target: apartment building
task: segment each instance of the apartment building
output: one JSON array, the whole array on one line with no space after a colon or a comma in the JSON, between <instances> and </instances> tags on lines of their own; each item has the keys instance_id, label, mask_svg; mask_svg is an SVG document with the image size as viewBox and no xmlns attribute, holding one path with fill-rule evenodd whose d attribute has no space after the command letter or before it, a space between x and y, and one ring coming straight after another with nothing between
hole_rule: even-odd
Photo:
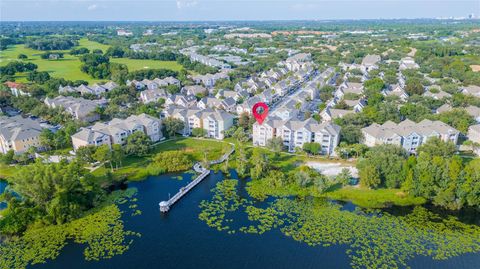
<instances>
[{"instance_id":1,"label":"apartment building","mask_svg":"<svg viewBox=\"0 0 480 269\"><path fill-rule=\"evenodd\" d=\"M404 57L406 58L402 58L399 63L399 70L413 69L417 69L421 67L415 62L415 60L411 57Z\"/></svg>"},{"instance_id":2,"label":"apartment building","mask_svg":"<svg viewBox=\"0 0 480 269\"><path fill-rule=\"evenodd\" d=\"M187 136L192 134L192 130L196 128L203 128L206 132L206 136L211 138L220 139L218 140L224 139L224 132L233 126L233 115L221 110L215 110L208 108L205 109L193 108L188 109L183 107L169 107L164 113L164 117L171 117L184 121L185 127L181 132L182 135Z\"/></svg>"},{"instance_id":3,"label":"apartment building","mask_svg":"<svg viewBox=\"0 0 480 269\"><path fill-rule=\"evenodd\" d=\"M161 99L166 99L168 95L165 89L161 88L157 88L159 89L148 89L141 92L140 91L140 96L139 98L142 103L147 104L153 102L157 102Z\"/></svg>"},{"instance_id":4,"label":"apartment building","mask_svg":"<svg viewBox=\"0 0 480 269\"><path fill-rule=\"evenodd\" d=\"M82 84L81 85L77 87L68 86L59 86L59 92L60 94L71 93L80 93L81 95L90 94L99 96L114 89L118 87L118 85L111 81L104 84L94 84L91 86L86 85Z\"/></svg>"},{"instance_id":5,"label":"apartment building","mask_svg":"<svg viewBox=\"0 0 480 269\"><path fill-rule=\"evenodd\" d=\"M446 142L450 142L457 144L458 139L460 132L454 128L440 121L431 121L426 119L418 123L412 121L408 119L398 124L388 121L381 125L377 124L373 124L362 129L363 139L363 143L370 147L381 144L392 144L400 146L411 153L416 153L417 148L431 137L436 137Z\"/></svg>"},{"instance_id":6,"label":"apartment building","mask_svg":"<svg viewBox=\"0 0 480 269\"><path fill-rule=\"evenodd\" d=\"M320 144L322 149L321 153L325 155L334 155L336 146L338 145L340 137L340 126L334 124L330 122L320 123L312 119L304 120L306 121L294 120L283 120L277 117L270 117L260 125L258 122L253 125L253 144L257 146L266 146L268 141L269 140L275 137L280 137L283 139L284 145L291 153L297 148L302 148L305 143L314 142Z\"/></svg>"},{"instance_id":7,"label":"apartment building","mask_svg":"<svg viewBox=\"0 0 480 269\"><path fill-rule=\"evenodd\" d=\"M345 94L349 94L362 95L364 91L364 88L362 83L347 82L345 82L335 91L334 96L340 99L342 99L343 98Z\"/></svg>"},{"instance_id":8,"label":"apartment building","mask_svg":"<svg viewBox=\"0 0 480 269\"><path fill-rule=\"evenodd\" d=\"M144 114L133 115L125 119L120 119L116 118L106 123L96 123L95 125L88 127L82 129L71 137L74 149L77 150L79 147L91 145L97 146L105 144L109 145L116 144L124 145L128 137L135 132L140 131L146 134L150 138L152 142L158 142L163 136L161 130L161 120L157 118Z\"/></svg>"},{"instance_id":9,"label":"apartment building","mask_svg":"<svg viewBox=\"0 0 480 269\"><path fill-rule=\"evenodd\" d=\"M210 88L214 87L215 83L219 80L224 79L229 79L229 75L228 74L231 70L227 69L214 74L210 74L200 75L188 76L197 84L203 84L205 87Z\"/></svg>"},{"instance_id":10,"label":"apartment building","mask_svg":"<svg viewBox=\"0 0 480 269\"><path fill-rule=\"evenodd\" d=\"M460 89L461 93L465 94L466 95L471 95L476 97L480 97L480 86L472 85L468 85L470 86L462 87Z\"/></svg>"},{"instance_id":11,"label":"apartment building","mask_svg":"<svg viewBox=\"0 0 480 269\"><path fill-rule=\"evenodd\" d=\"M31 96L31 94L30 93L26 91L26 86L23 84L17 83L8 81L4 83L5 86L9 88L12 94L13 95L17 97L22 96Z\"/></svg>"},{"instance_id":12,"label":"apartment building","mask_svg":"<svg viewBox=\"0 0 480 269\"><path fill-rule=\"evenodd\" d=\"M29 118L24 118L19 115L19 116L10 117L0 116L0 153L6 153L10 150L13 150L16 154L20 154L25 152L31 147L35 147L40 150L43 148L40 142L40 134L43 129L38 121L33 120Z\"/></svg>"},{"instance_id":13,"label":"apartment building","mask_svg":"<svg viewBox=\"0 0 480 269\"><path fill-rule=\"evenodd\" d=\"M142 81L132 80L133 81L127 80L126 85L133 86L138 90L146 89L149 90L154 90L171 85L174 85L178 87L181 85L179 80L173 77L167 77L163 79L156 78L152 80L146 79L140 80Z\"/></svg>"},{"instance_id":14,"label":"apartment building","mask_svg":"<svg viewBox=\"0 0 480 269\"><path fill-rule=\"evenodd\" d=\"M472 142L480 143L480 124L476 124L478 125L474 125L470 126L468 133L468 136L469 140L474 141Z\"/></svg>"},{"instance_id":15,"label":"apartment building","mask_svg":"<svg viewBox=\"0 0 480 269\"><path fill-rule=\"evenodd\" d=\"M81 121L90 122L96 121L100 119L99 114L95 112L97 107L104 105L107 102L104 100L89 100L82 98L77 98L70 96L59 96L54 98L45 98L44 102L48 107L53 108L61 107L74 118Z\"/></svg>"}]
</instances>

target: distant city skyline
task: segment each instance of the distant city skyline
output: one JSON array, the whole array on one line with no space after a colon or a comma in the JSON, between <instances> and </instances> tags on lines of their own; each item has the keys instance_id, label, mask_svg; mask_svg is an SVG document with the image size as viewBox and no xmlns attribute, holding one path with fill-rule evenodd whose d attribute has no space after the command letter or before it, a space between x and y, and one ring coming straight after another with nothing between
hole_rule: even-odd
<instances>
[{"instance_id":1,"label":"distant city skyline","mask_svg":"<svg viewBox=\"0 0 480 269\"><path fill-rule=\"evenodd\" d=\"M0 0L0 21L217 21L240 20L331 20L354 19L397 19L467 17L473 13L477 18L480 13L480 0L465 0L461 1L447 0L428 0L424 1L412 0L356 0L339 0L335 1L327 0L262 0L258 1L252 0L142 0L136 1L120 0Z\"/></svg>"}]
</instances>

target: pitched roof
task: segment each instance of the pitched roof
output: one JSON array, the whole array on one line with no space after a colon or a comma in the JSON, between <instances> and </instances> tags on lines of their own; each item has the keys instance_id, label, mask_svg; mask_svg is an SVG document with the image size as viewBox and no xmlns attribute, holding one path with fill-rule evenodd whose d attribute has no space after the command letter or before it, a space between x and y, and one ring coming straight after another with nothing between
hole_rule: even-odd
<instances>
[{"instance_id":1,"label":"pitched roof","mask_svg":"<svg viewBox=\"0 0 480 269\"><path fill-rule=\"evenodd\" d=\"M76 116L81 117L85 116L90 113L96 110L96 108L101 104L97 101L84 99L85 98L77 98L70 96L58 96L52 99L47 97L44 101L45 104L50 107L62 107L66 110L72 113L75 113Z\"/></svg>"},{"instance_id":2,"label":"pitched roof","mask_svg":"<svg viewBox=\"0 0 480 269\"><path fill-rule=\"evenodd\" d=\"M142 126L147 126L156 122L160 123L160 119L141 113L143 114L137 115L133 115L125 119L115 118L108 122L103 123L99 122L87 128L83 128L78 132L71 137L74 137L86 141L91 141L103 135L111 135L113 136L120 132L126 132L130 130L136 129Z\"/></svg>"},{"instance_id":3,"label":"pitched roof","mask_svg":"<svg viewBox=\"0 0 480 269\"><path fill-rule=\"evenodd\" d=\"M475 106L468 106L466 109L467 113L473 117L475 118L480 117L480 108Z\"/></svg>"},{"instance_id":4,"label":"pitched roof","mask_svg":"<svg viewBox=\"0 0 480 269\"><path fill-rule=\"evenodd\" d=\"M308 119L304 121L298 120L286 119L288 120L283 120L279 117L275 116L269 116L261 125L266 125L272 128L283 128L294 131L299 131L304 129L310 132L319 133L325 133L331 135L339 135L341 127L331 122L320 123L313 119ZM261 124L255 123L257 125Z\"/></svg>"},{"instance_id":5,"label":"pitched roof","mask_svg":"<svg viewBox=\"0 0 480 269\"><path fill-rule=\"evenodd\" d=\"M24 86L24 84L17 83L15 82L8 81L4 83L7 87L12 88L23 88Z\"/></svg>"},{"instance_id":6,"label":"pitched roof","mask_svg":"<svg viewBox=\"0 0 480 269\"><path fill-rule=\"evenodd\" d=\"M463 87L463 90L467 92L469 94L476 95L480 95L480 86L472 85L470 85L466 87Z\"/></svg>"},{"instance_id":7,"label":"pitched roof","mask_svg":"<svg viewBox=\"0 0 480 269\"><path fill-rule=\"evenodd\" d=\"M477 125L473 125L469 127L469 131L474 131L478 133L480 133L480 124L475 124Z\"/></svg>"},{"instance_id":8,"label":"pitched roof","mask_svg":"<svg viewBox=\"0 0 480 269\"><path fill-rule=\"evenodd\" d=\"M424 136L429 136L435 133L440 134L446 134L459 133L459 131L452 127L440 121L432 121L425 119L418 123L412 121L407 119L402 122L398 124L388 121L382 125L376 124L376 123L362 129L362 131L375 137L379 139L390 138L394 136L400 136L404 137L408 136L413 133Z\"/></svg>"},{"instance_id":9,"label":"pitched roof","mask_svg":"<svg viewBox=\"0 0 480 269\"><path fill-rule=\"evenodd\" d=\"M0 116L0 134L6 141L10 141L21 140L35 137L39 136L42 130L40 123L36 121L29 118L24 118L19 115L18 116L10 117Z\"/></svg>"},{"instance_id":10,"label":"pitched roof","mask_svg":"<svg viewBox=\"0 0 480 269\"><path fill-rule=\"evenodd\" d=\"M367 55L363 58L362 63L362 65L366 65L365 66L369 65L373 65L380 61L381 59L382 58L378 55Z\"/></svg>"}]
</instances>

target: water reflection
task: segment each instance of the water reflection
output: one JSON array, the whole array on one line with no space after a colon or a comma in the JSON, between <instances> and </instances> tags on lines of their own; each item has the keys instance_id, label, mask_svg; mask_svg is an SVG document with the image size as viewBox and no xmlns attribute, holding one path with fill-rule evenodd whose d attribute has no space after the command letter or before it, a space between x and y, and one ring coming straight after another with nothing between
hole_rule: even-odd
<instances>
[{"instance_id":1,"label":"water reflection","mask_svg":"<svg viewBox=\"0 0 480 269\"><path fill-rule=\"evenodd\" d=\"M214 194L211 190L224 179L223 173L213 173L173 206L168 214L160 214L158 206L159 201L167 199L169 193L173 195L179 188L186 185L192 174L182 174L183 179L179 181L176 174L153 177L141 182L130 183L129 187L138 188L137 200L138 209L142 211L141 215L133 217L125 213L123 219L126 229L141 233L142 237L135 240L128 251L122 255L96 262L85 260L82 253L83 246L76 244L69 244L62 251L57 259L44 264L34 266L31 268L76 269L113 268L137 268L141 269L160 268L203 268L218 269L229 268L233 269L294 268L351 268L352 261L347 252L350 244L340 244L308 246L305 242L287 235L279 228L272 229L260 235L240 232L230 233L212 228L198 218L202 210L199 206L202 201L211 201ZM410 268L478 268L480 257L479 253L470 253L444 260L434 260L428 256L417 256L407 261ZM336 207L338 211L328 211L332 213L342 211L350 215L343 221L349 221L353 214L358 214L356 207L350 203L333 204L329 201L315 199L293 200L297 204L316 204L309 212L314 215L321 208ZM277 199L271 198L261 202L250 199L244 188L249 179L240 179L236 188L238 196L251 202L250 206L261 209L268 209ZM237 210L230 213L227 218L234 220L226 223L234 230L253 224L245 210ZM356 232L359 228L345 229L344 235ZM325 230L326 235L341 238L333 233L335 230ZM237 178L236 171L230 171L228 178ZM324 219L339 219L325 214ZM357 219L349 223L362 225ZM377 226L368 226L373 233ZM300 230L291 228L292 233ZM337 226L346 225L342 221ZM126 205L122 210L129 211ZM314 231L323 231L316 227ZM333 227L330 224L322 227ZM300 227L308 228L307 224ZM392 230L384 230L388 233ZM293 227L291 223L288 227Z\"/></svg>"}]
</instances>

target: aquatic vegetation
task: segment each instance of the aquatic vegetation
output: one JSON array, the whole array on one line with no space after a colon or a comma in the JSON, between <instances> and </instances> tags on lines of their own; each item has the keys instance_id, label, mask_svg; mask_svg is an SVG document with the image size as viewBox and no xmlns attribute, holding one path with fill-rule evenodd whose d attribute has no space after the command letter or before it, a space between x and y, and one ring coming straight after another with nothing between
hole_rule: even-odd
<instances>
[{"instance_id":1,"label":"aquatic vegetation","mask_svg":"<svg viewBox=\"0 0 480 269\"><path fill-rule=\"evenodd\" d=\"M86 260L97 260L110 258L123 253L128 250L133 238L141 235L125 229L121 219L122 213L116 203L109 203L92 213L68 223L60 225L52 225L41 227L34 227L27 230L24 235L18 238L12 238L0 245L0 268L13 268L17 269L25 268L31 264L45 263L48 259L55 259L66 244L69 239L77 243L85 245L84 255ZM136 189L129 189L123 192L119 191L115 192L109 197L108 201L122 204L127 203L129 199L136 193Z\"/></svg>"},{"instance_id":2,"label":"aquatic vegetation","mask_svg":"<svg viewBox=\"0 0 480 269\"><path fill-rule=\"evenodd\" d=\"M236 191L236 189L238 182L237 180L223 180L217 184L216 188L213 190L214 194L211 201L202 201L200 204L200 208L202 208L202 212L199 214L199 218L207 223L210 227L218 229L219 231L228 230L231 228L223 224L231 220L225 218L225 214L228 212L233 212L239 209L240 205L246 203L245 199L240 198Z\"/></svg>"},{"instance_id":3,"label":"aquatic vegetation","mask_svg":"<svg viewBox=\"0 0 480 269\"><path fill-rule=\"evenodd\" d=\"M380 210L364 209L358 208L353 211L342 210L341 206L320 198L279 198L271 202L264 208L255 207L252 202L239 197L237 193L237 181L233 180L219 182L213 191L214 197L209 201L202 201L200 218L210 226L220 231L227 231L230 235L239 232L257 234L261 234L277 228L285 235L310 246L319 246L327 247L333 245L340 244L348 246L346 253L350 258L352 268L391 268L408 267L408 261L418 255L426 256L436 259L446 259L466 253L480 252L480 227L463 223L454 217L443 218L420 206L416 207L408 214L404 216L395 216ZM248 220L247 224L234 230L235 222L225 216L228 213L236 212L246 213Z\"/></svg>"},{"instance_id":4,"label":"aquatic vegetation","mask_svg":"<svg viewBox=\"0 0 480 269\"><path fill-rule=\"evenodd\" d=\"M108 258L124 253L128 249L131 242L126 240L127 236L135 235L133 232L124 230L123 222L120 219L121 213L117 206L112 205L98 213L79 219L70 224L67 230L69 234L69 238L74 238L75 243L86 244L87 246L84 251L85 260L96 260Z\"/></svg>"}]
</instances>

